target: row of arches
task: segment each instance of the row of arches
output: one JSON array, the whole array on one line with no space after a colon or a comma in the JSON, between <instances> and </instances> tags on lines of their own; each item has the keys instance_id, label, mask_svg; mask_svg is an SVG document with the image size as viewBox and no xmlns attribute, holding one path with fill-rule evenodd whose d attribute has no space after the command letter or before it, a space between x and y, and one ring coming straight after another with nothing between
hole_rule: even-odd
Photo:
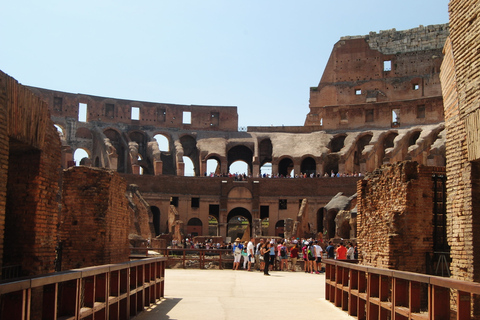
<instances>
[{"instance_id":1,"label":"row of arches","mask_svg":"<svg viewBox=\"0 0 480 320\"><path fill-rule=\"evenodd\" d=\"M175 139L166 133L155 133L151 139L146 132L136 130L124 133L114 128L106 128L100 133L94 134L85 128L78 128L76 135L76 142L71 144L75 151L74 157L77 165L82 164L113 169L123 173L146 174L186 175L191 176L242 174L251 176L274 175L289 177L298 175L317 176L335 173L357 173L371 171L385 163L407 159L416 160L425 165L432 145L440 136L444 128L440 126L425 135L420 127L402 131L394 130L370 132L342 133L333 135L325 146L325 150L306 150L304 155L288 155L274 156L274 145L269 137L260 137L257 145L250 140L240 141L230 141L226 138L222 141L203 139L199 147L197 139L192 134L184 134ZM440 160L432 165L443 165L445 155L440 155ZM64 131L58 126L61 137L65 137ZM219 150L221 152L212 152L208 149ZM411 146L415 146L415 152L412 152ZM226 146L222 147L223 142Z\"/></svg>"}]
</instances>

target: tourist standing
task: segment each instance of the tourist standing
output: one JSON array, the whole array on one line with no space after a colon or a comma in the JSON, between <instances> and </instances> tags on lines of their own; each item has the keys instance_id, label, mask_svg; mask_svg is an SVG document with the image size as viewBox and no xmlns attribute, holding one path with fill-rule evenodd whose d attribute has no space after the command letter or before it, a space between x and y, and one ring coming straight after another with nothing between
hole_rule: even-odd
<instances>
[{"instance_id":1,"label":"tourist standing","mask_svg":"<svg viewBox=\"0 0 480 320\"><path fill-rule=\"evenodd\" d=\"M291 271L295 272L297 260L298 258L298 247L296 243L295 243L293 247L290 251L291 265Z\"/></svg>"},{"instance_id":2,"label":"tourist standing","mask_svg":"<svg viewBox=\"0 0 480 320\"><path fill-rule=\"evenodd\" d=\"M241 241L240 238L236 238L236 239L233 245L232 250L234 257L233 270L238 270L238 269L240 265L240 261L242 254L243 245L239 242Z\"/></svg>"},{"instance_id":3,"label":"tourist standing","mask_svg":"<svg viewBox=\"0 0 480 320\"><path fill-rule=\"evenodd\" d=\"M340 260L346 260L346 256L347 250L345 246L344 247L343 242L341 242L339 247L338 247L336 251L337 255L337 259Z\"/></svg>"},{"instance_id":4,"label":"tourist standing","mask_svg":"<svg viewBox=\"0 0 480 320\"><path fill-rule=\"evenodd\" d=\"M268 275L269 276L270 255L270 247L273 245L270 243L265 243L263 247L262 248L262 253L264 260L264 275Z\"/></svg>"},{"instance_id":5,"label":"tourist standing","mask_svg":"<svg viewBox=\"0 0 480 320\"><path fill-rule=\"evenodd\" d=\"M287 248L285 240L281 245L280 248L279 253L280 251L280 270L283 271L283 270L288 271L288 253Z\"/></svg>"},{"instance_id":6,"label":"tourist standing","mask_svg":"<svg viewBox=\"0 0 480 320\"><path fill-rule=\"evenodd\" d=\"M263 238L262 240L261 238L258 244L257 242L255 253L255 266L256 270L261 270L260 262L261 250L262 245L263 247L264 242Z\"/></svg>"},{"instance_id":7,"label":"tourist standing","mask_svg":"<svg viewBox=\"0 0 480 320\"><path fill-rule=\"evenodd\" d=\"M354 247L352 242L351 241L348 245L347 255L347 259L352 260L354 259Z\"/></svg>"},{"instance_id":8,"label":"tourist standing","mask_svg":"<svg viewBox=\"0 0 480 320\"><path fill-rule=\"evenodd\" d=\"M315 261L313 262L315 266L315 273L318 274L321 272L321 263L323 250L321 246L318 243L318 241L315 241L315 243L313 247L314 249Z\"/></svg>"},{"instance_id":9,"label":"tourist standing","mask_svg":"<svg viewBox=\"0 0 480 320\"><path fill-rule=\"evenodd\" d=\"M255 262L255 258L254 256L255 252L254 248L254 238L251 238L247 245L248 265L248 271L251 271L251 264Z\"/></svg>"},{"instance_id":10,"label":"tourist standing","mask_svg":"<svg viewBox=\"0 0 480 320\"><path fill-rule=\"evenodd\" d=\"M335 249L333 245L333 242L331 241L330 240L326 249L327 253L327 258L332 259L336 258L335 257Z\"/></svg>"}]
</instances>

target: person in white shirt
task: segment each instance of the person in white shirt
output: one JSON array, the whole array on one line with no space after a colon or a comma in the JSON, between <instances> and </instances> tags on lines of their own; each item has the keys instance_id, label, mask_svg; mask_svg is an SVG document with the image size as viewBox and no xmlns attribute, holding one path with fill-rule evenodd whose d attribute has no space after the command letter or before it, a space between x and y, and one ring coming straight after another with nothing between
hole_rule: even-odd
<instances>
[{"instance_id":1,"label":"person in white shirt","mask_svg":"<svg viewBox=\"0 0 480 320\"><path fill-rule=\"evenodd\" d=\"M315 241L314 248L315 261L314 264L315 269L315 273L318 274L322 272L321 263L322 255L323 251L322 247L318 244L318 241Z\"/></svg>"},{"instance_id":2,"label":"person in white shirt","mask_svg":"<svg viewBox=\"0 0 480 320\"><path fill-rule=\"evenodd\" d=\"M254 238L251 238L247 245L248 266L248 271L252 271L251 268L251 264L255 262L254 251Z\"/></svg>"}]
</instances>

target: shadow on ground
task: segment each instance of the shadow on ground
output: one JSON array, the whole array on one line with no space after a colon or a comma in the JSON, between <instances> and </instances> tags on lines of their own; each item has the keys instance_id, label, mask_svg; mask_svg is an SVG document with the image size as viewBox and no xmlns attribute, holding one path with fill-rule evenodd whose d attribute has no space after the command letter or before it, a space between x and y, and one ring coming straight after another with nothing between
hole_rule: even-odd
<instances>
[{"instance_id":1,"label":"shadow on ground","mask_svg":"<svg viewBox=\"0 0 480 320\"><path fill-rule=\"evenodd\" d=\"M162 301L150 306L151 307L147 308L134 319L138 320L154 318L160 320L176 320L169 317L168 314L182 299L180 298L166 298L161 300Z\"/></svg>"}]
</instances>

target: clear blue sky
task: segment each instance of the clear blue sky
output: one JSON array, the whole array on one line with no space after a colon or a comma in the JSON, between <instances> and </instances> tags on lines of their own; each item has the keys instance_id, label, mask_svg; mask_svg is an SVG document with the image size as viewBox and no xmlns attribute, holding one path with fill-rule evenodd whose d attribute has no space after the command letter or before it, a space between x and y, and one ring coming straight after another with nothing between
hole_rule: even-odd
<instances>
[{"instance_id":1,"label":"clear blue sky","mask_svg":"<svg viewBox=\"0 0 480 320\"><path fill-rule=\"evenodd\" d=\"M188 0L140 0L136 1L88 0L77 1L53 0L32 1L16 0L0 3L0 69L18 80L22 84L69 92L135 100L183 104L238 106L239 126L303 125L308 109L309 87L318 85L333 46L342 36L366 34L394 28L398 30L448 22L448 0L405 0L401 1L371 0L339 0L335 1L313 0L284 1L258 0Z\"/></svg>"}]
</instances>

